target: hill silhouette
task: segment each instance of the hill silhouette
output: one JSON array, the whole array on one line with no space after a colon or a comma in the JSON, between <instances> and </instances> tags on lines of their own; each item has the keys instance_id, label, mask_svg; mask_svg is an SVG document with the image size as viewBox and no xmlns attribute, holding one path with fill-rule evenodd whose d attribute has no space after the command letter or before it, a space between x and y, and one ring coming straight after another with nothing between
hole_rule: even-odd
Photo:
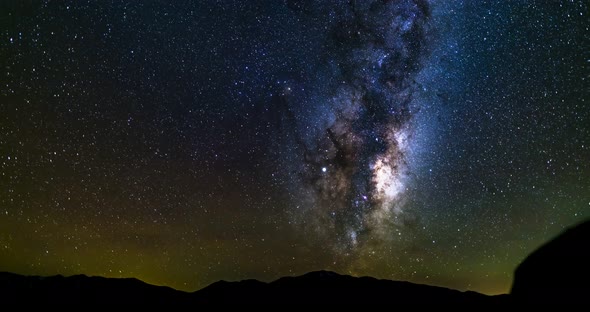
<instances>
[{"instance_id":1,"label":"hill silhouette","mask_svg":"<svg viewBox=\"0 0 590 312\"><path fill-rule=\"evenodd\" d=\"M118 278L90 277L83 275L64 277L60 275L48 277L32 276L24 276L3 271L0 275L0 295L4 304L32 304L55 305L70 304L87 306L89 304L114 304L118 303L160 305L177 302L186 303L187 294L168 287L154 286L132 278L116 279Z\"/></svg>"},{"instance_id":2,"label":"hill silhouette","mask_svg":"<svg viewBox=\"0 0 590 312\"><path fill-rule=\"evenodd\" d=\"M566 303L582 303L590 292L587 285L589 256L586 252L587 243L590 236L590 220L567 231L531 254L516 270L514 284L510 295L490 296L471 291L465 292L439 287L365 277L354 277L327 271L317 271L294 277L284 277L269 283L253 280L234 282L219 281L193 293L175 290L171 288L151 285L136 279L118 279L78 275L69 277L57 276L48 277L26 276L10 273L0 273L0 295L4 304L25 304L42 305L67 304L88 306L125 304L134 305L166 306L248 304L373 304L388 305L411 304L467 304L485 307L510 304L555 302Z\"/></svg>"},{"instance_id":3,"label":"hill silhouette","mask_svg":"<svg viewBox=\"0 0 590 312\"><path fill-rule=\"evenodd\" d=\"M489 296L474 292L465 292L439 287L387 280L381 280L369 277L354 277L327 271L318 271L295 277L284 277L269 283L252 280L233 282L219 281L193 293L178 291L171 288L151 285L135 279L125 279L94 277L79 275L69 277L57 276L50 277L24 276L11 273L0 273L0 290L5 304L20 304L24 303L41 304L107 305L124 304L162 306L211 304L216 305L239 304L310 304L314 303L333 304L414 304L418 303L441 304L489 304L500 303L505 300L505 296Z\"/></svg>"},{"instance_id":4,"label":"hill silhouette","mask_svg":"<svg viewBox=\"0 0 590 312\"><path fill-rule=\"evenodd\" d=\"M460 304L464 303L473 304L501 303L503 297L493 297L474 292L465 292L439 287L387 280L382 280L369 277L354 277L327 271L315 271L296 277L284 277L270 283L264 283L252 280L232 283L224 282L215 283L195 293L196 300L201 303L222 304L230 298L236 303L254 304L259 303L298 303L309 304L313 303L332 304L383 304L387 305L427 303Z\"/></svg>"}]
</instances>

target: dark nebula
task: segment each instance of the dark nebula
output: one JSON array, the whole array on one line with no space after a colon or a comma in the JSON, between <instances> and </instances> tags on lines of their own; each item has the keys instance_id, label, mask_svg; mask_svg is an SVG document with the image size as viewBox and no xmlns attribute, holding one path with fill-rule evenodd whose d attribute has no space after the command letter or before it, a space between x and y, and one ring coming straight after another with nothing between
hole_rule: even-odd
<instances>
[{"instance_id":1,"label":"dark nebula","mask_svg":"<svg viewBox=\"0 0 590 312\"><path fill-rule=\"evenodd\" d=\"M328 12L330 19L328 34L319 62L317 76L309 79L307 91L315 96L311 99L287 96L297 134L297 142L302 156L301 160L293 164L301 175L307 197L312 197L309 207L309 218L321 224L314 225L323 229L328 228L339 242L336 247L348 249L355 247L366 236L391 234L386 231L404 210L404 195L409 176L406 160L413 130L412 117L417 108L413 95L416 89L415 75L420 69L428 47L429 7L425 1L351 1Z\"/></svg>"}]
</instances>

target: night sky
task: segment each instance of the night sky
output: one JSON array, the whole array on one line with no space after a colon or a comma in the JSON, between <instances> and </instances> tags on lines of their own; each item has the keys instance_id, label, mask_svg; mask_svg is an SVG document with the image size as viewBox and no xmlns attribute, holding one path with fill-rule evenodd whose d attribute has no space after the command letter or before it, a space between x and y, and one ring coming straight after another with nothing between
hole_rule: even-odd
<instances>
[{"instance_id":1,"label":"night sky","mask_svg":"<svg viewBox=\"0 0 590 312\"><path fill-rule=\"evenodd\" d=\"M534 249L563 230L590 217L590 112L588 4L584 1L444 1L440 0L246 1L0 1L0 271L39 275L80 274L138 278L150 283L193 291L216 281L254 278L266 281L319 269L479 291L490 294L509 292L514 268Z\"/></svg>"}]
</instances>

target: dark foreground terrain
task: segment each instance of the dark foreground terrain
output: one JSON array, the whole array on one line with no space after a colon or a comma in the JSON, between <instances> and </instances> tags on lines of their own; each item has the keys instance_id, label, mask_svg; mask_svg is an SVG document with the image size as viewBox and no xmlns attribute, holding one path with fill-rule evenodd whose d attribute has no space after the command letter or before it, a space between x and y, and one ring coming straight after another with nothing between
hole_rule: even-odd
<instances>
[{"instance_id":1,"label":"dark foreground terrain","mask_svg":"<svg viewBox=\"0 0 590 312\"><path fill-rule=\"evenodd\" d=\"M587 304L590 291L588 284L589 276L590 255L587 251L590 234L590 220L569 230L531 254L517 269L511 295L488 296L474 292L465 292L444 288L397 281L381 280L368 277L353 277L325 271L312 272L298 277L284 277L270 283L251 280L236 282L220 281L193 293L182 292L170 288L150 285L136 279L113 279L80 275L68 277L58 276L47 277L25 276L9 273L0 273L0 297L4 305L13 304L49 305L54 304L105 304L151 305L250 304L300 304L313 303L336 304L383 304L388 305L411 304L466 304L487 306L526 303L538 303Z\"/></svg>"},{"instance_id":2,"label":"dark foreground terrain","mask_svg":"<svg viewBox=\"0 0 590 312\"><path fill-rule=\"evenodd\" d=\"M492 297L474 292L463 292L445 288L364 277L357 278L326 271L318 271L295 277L284 277L270 283L266 283L255 280L249 280L237 282L217 282L201 290L191 293L182 292L169 288L150 285L136 279L115 279L80 275L69 277L56 276L50 277L24 276L8 273L0 273L0 281L4 303L63 304L136 304L162 305L219 304L261 304L284 303L290 304L313 303L338 304L406 304L425 303L429 304L448 303L492 304L502 302L508 296L498 296Z\"/></svg>"}]
</instances>

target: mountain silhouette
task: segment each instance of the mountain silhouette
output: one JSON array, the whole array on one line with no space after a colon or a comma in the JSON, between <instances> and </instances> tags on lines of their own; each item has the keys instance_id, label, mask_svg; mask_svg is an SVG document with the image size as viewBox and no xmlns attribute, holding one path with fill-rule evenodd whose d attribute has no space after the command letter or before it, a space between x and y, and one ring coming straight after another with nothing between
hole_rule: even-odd
<instances>
[{"instance_id":1,"label":"mountain silhouette","mask_svg":"<svg viewBox=\"0 0 590 312\"><path fill-rule=\"evenodd\" d=\"M48 277L26 276L0 271L0 297L5 305L79 305L85 307L96 305L140 305L161 306L267 304L377 304L381 305L420 304L432 305L441 304L467 304L473 306L489 307L525 303L584 303L590 293L588 285L590 259L586 251L590 235L590 220L573 228L569 229L555 239L541 247L525 259L517 268L511 294L507 295L489 296L470 291L464 292L447 288L365 277L354 277L327 271L317 271L294 277L283 277L269 283L253 280L235 282L219 281L193 293L175 290L171 288L151 285L133 278L119 279L77 275L69 277L57 276Z\"/></svg>"},{"instance_id":2,"label":"mountain silhouette","mask_svg":"<svg viewBox=\"0 0 590 312\"><path fill-rule=\"evenodd\" d=\"M201 303L222 304L230 298L236 303L252 304L261 303L285 303L308 304L316 303L327 304L378 304L382 305L405 304L421 304L425 303L434 304L460 304L464 303L473 304L479 304L498 303L502 302L502 296L489 296L474 292L465 292L439 287L415 284L407 282L375 279L371 277L354 277L327 271L315 271L296 277L284 277L270 283L264 283L257 281L245 281L232 283L224 282L215 283L195 293L196 300Z\"/></svg>"},{"instance_id":3,"label":"mountain silhouette","mask_svg":"<svg viewBox=\"0 0 590 312\"><path fill-rule=\"evenodd\" d=\"M219 281L193 293L178 291L171 288L150 285L136 279L125 279L94 277L79 275L69 277L57 276L50 277L26 276L10 273L0 273L0 293L5 304L38 304L106 305L125 304L159 306L191 305L264 304L311 304L315 303L328 304L384 304L388 305L399 304L491 304L505 302L505 296L489 296L474 292L465 292L439 287L365 277L354 277L326 271L318 271L295 277L284 277L269 283L253 280L234 282Z\"/></svg>"},{"instance_id":4,"label":"mountain silhouette","mask_svg":"<svg viewBox=\"0 0 590 312\"><path fill-rule=\"evenodd\" d=\"M0 295L4 304L58 305L69 304L77 305L100 304L119 304L117 303L160 305L174 303L186 303L187 294L168 287L154 286L133 278L116 278L90 277L83 275L64 277L60 275L48 277L32 276L25 276L3 272L0 275Z\"/></svg>"},{"instance_id":5,"label":"mountain silhouette","mask_svg":"<svg viewBox=\"0 0 590 312\"><path fill-rule=\"evenodd\" d=\"M589 251L590 241L590 219L578 225L568 229L556 238L539 248L527 257L516 269L511 293L512 297L522 302L549 303L555 303L560 302L581 304L589 302L590 288L589 284L590 278L590 255Z\"/></svg>"}]
</instances>

